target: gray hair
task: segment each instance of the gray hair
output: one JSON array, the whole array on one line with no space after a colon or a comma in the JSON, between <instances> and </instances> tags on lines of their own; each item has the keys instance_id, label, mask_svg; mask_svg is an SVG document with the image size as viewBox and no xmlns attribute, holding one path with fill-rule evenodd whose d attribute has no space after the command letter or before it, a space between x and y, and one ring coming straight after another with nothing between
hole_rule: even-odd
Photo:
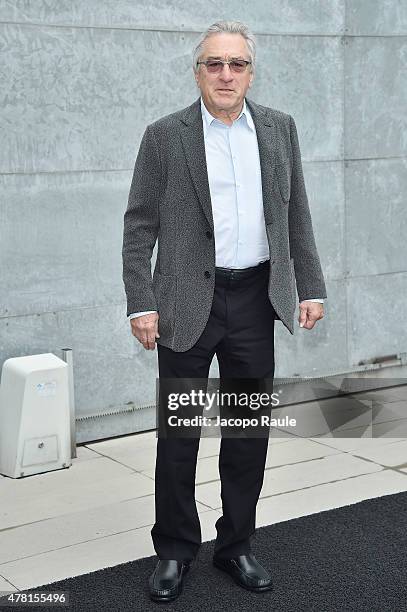
<instances>
[{"instance_id":1,"label":"gray hair","mask_svg":"<svg viewBox=\"0 0 407 612\"><path fill-rule=\"evenodd\" d=\"M256 43L254 35L246 25L238 21L217 21L210 26L206 31L202 33L193 52L193 69L196 74L200 66L197 63L202 53L204 43L206 39L215 34L225 33L240 34L245 40L248 48L250 59L252 63L250 66L251 71L254 72L256 51Z\"/></svg>"}]
</instances>

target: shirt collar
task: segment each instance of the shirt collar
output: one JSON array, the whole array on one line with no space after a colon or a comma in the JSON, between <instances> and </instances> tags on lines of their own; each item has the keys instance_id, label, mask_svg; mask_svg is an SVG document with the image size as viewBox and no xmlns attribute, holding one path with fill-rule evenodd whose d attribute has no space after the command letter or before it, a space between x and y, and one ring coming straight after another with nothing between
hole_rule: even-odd
<instances>
[{"instance_id":1,"label":"shirt collar","mask_svg":"<svg viewBox=\"0 0 407 612\"><path fill-rule=\"evenodd\" d=\"M255 131L254 123L249 109L246 104L246 100L244 98L242 109L238 117L233 121L235 122L239 120L243 116L245 116L248 127L253 131ZM201 110L204 126L207 130L212 122L216 120L207 109L201 96Z\"/></svg>"}]
</instances>

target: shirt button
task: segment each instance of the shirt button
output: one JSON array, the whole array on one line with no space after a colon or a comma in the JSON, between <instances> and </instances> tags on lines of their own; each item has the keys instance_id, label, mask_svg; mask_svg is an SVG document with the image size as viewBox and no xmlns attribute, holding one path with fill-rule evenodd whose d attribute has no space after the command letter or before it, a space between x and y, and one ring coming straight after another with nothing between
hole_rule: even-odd
<instances>
[{"instance_id":1,"label":"shirt button","mask_svg":"<svg viewBox=\"0 0 407 612\"><path fill-rule=\"evenodd\" d=\"M204 273L204 274L206 278L210 278L211 275L209 271L206 270Z\"/></svg>"}]
</instances>

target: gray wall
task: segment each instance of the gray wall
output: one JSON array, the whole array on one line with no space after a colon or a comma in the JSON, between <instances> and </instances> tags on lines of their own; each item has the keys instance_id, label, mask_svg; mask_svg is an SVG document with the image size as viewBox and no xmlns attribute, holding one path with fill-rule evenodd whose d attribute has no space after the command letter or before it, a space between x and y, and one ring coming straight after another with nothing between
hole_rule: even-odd
<instances>
[{"instance_id":1,"label":"gray wall","mask_svg":"<svg viewBox=\"0 0 407 612\"><path fill-rule=\"evenodd\" d=\"M258 71L250 96L259 102L293 114L299 133L305 176L317 242L327 282L326 318L312 331L297 329L293 338L279 322L276 333L276 375L315 374L354 368L360 360L407 350L407 331L404 299L407 295L407 225L406 202L407 2L371 0L254 0L250 3L224 0L221 14L214 3L181 1L148 3L125 0L19 0L0 2L1 70L1 236L0 363L9 357L74 348L76 406L81 417L154 402L157 351L146 351L130 334L121 275L122 222L138 145L146 124L165 114L190 104L198 95L190 65L190 53L199 32L219 17L245 20L258 36Z\"/></svg>"}]
</instances>

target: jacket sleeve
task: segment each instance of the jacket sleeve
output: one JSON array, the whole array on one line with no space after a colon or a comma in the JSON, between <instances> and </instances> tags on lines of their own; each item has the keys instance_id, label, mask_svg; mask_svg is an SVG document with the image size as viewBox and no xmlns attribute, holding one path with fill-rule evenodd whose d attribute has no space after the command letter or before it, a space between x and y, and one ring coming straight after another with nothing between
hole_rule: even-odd
<instances>
[{"instance_id":1,"label":"jacket sleeve","mask_svg":"<svg viewBox=\"0 0 407 612\"><path fill-rule=\"evenodd\" d=\"M297 131L294 120L290 115L290 134L293 162L291 181L291 190L288 215L289 219L289 230L290 254L294 261L294 268L299 302L317 296L321 298L327 298L325 283L315 242L311 217L303 174L300 149Z\"/></svg>"},{"instance_id":2,"label":"jacket sleeve","mask_svg":"<svg viewBox=\"0 0 407 612\"><path fill-rule=\"evenodd\" d=\"M152 127L147 126L141 142L135 164L128 200L128 205L124 217L122 256L123 270L122 276L127 298L127 315L137 312L158 310L152 286L151 261L152 253L158 236L159 220L159 202L161 194L161 172L159 152Z\"/></svg>"}]
</instances>

